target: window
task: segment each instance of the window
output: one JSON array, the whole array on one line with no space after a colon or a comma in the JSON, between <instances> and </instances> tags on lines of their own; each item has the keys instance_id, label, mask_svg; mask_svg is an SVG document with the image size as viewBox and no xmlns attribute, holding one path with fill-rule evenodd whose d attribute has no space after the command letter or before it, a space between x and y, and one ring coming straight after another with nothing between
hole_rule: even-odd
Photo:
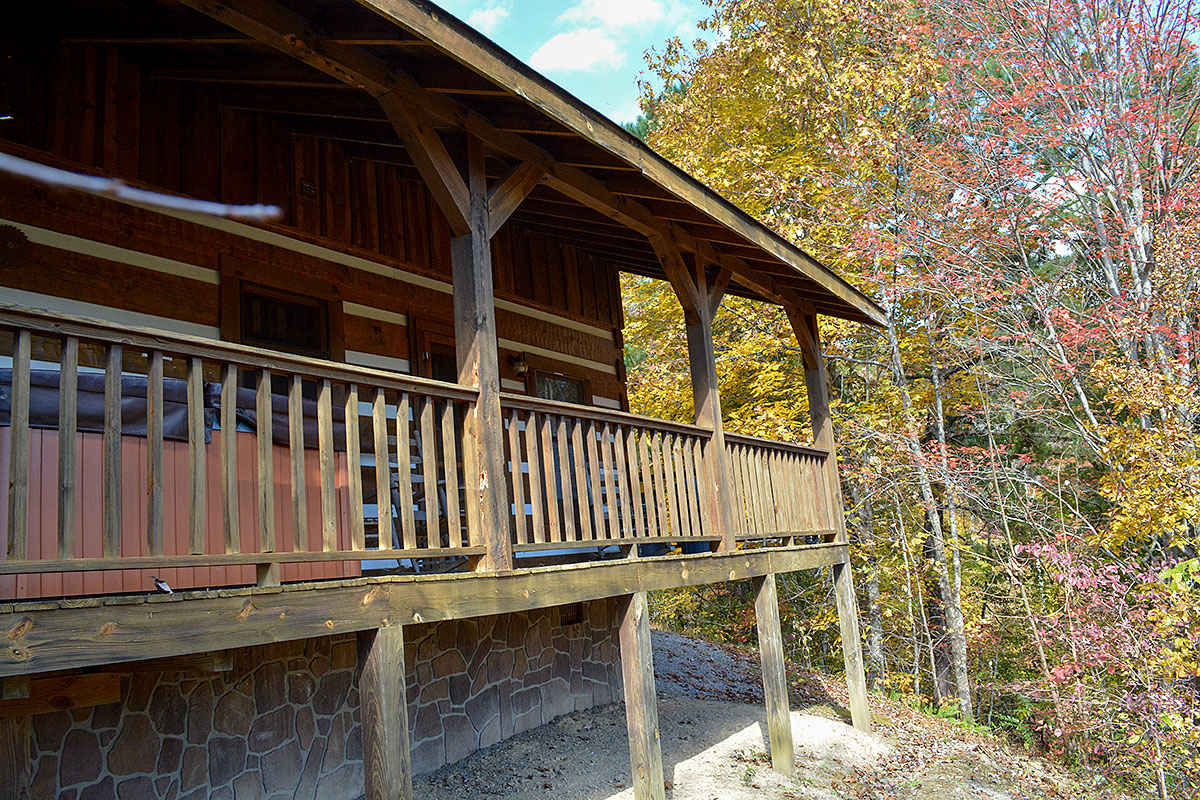
<instances>
[{"instance_id":1,"label":"window","mask_svg":"<svg viewBox=\"0 0 1200 800\"><path fill-rule=\"evenodd\" d=\"M240 308L241 341L246 344L287 352L324 358L330 358L329 313L327 301L243 282L239 298Z\"/></svg>"},{"instance_id":2,"label":"window","mask_svg":"<svg viewBox=\"0 0 1200 800\"><path fill-rule=\"evenodd\" d=\"M584 384L581 380L554 373L539 371L535 372L535 392L537 396L543 399L580 405L584 404Z\"/></svg>"}]
</instances>

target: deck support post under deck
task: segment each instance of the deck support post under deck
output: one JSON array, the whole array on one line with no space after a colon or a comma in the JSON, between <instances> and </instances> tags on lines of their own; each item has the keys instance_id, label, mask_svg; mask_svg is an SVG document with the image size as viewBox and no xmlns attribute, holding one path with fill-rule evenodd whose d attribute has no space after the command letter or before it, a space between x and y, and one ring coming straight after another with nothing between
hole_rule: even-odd
<instances>
[{"instance_id":1,"label":"deck support post under deck","mask_svg":"<svg viewBox=\"0 0 1200 800\"><path fill-rule=\"evenodd\" d=\"M619 634L632 776L635 800L665 800L665 789L658 723L646 592L639 592L619 598Z\"/></svg>"},{"instance_id":2,"label":"deck support post under deck","mask_svg":"<svg viewBox=\"0 0 1200 800\"><path fill-rule=\"evenodd\" d=\"M771 763L774 770L788 777L795 776L795 764L788 692L775 575L770 573L753 579L756 617L765 701L767 710Z\"/></svg>"},{"instance_id":3,"label":"deck support post under deck","mask_svg":"<svg viewBox=\"0 0 1200 800\"><path fill-rule=\"evenodd\" d=\"M364 793L366 800L412 800L413 796L404 660L403 626L394 625L361 632L359 642L361 672L359 680L360 714L363 743Z\"/></svg>"},{"instance_id":4,"label":"deck support post under deck","mask_svg":"<svg viewBox=\"0 0 1200 800\"><path fill-rule=\"evenodd\" d=\"M24 800L30 797L30 767L29 740L30 716L6 718L0 717L0 797Z\"/></svg>"},{"instance_id":5,"label":"deck support post under deck","mask_svg":"<svg viewBox=\"0 0 1200 800\"><path fill-rule=\"evenodd\" d=\"M828 504L825 510L829 527L835 531L837 542L847 542L847 537L836 450L829 407L827 372L815 313L810 309L802 311L788 308L789 318L802 352L806 371L806 385L815 446L830 453L826 461L827 498ZM835 588L841 632L851 715L854 726L863 731L870 731L870 717L858 622L858 611L849 561L833 566Z\"/></svg>"}]
</instances>

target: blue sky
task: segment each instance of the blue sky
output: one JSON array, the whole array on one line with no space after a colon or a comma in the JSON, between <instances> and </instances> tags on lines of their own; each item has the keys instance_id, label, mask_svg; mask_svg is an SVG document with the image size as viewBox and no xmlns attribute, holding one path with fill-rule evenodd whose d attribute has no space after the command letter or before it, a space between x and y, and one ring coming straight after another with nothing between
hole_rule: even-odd
<instances>
[{"instance_id":1,"label":"blue sky","mask_svg":"<svg viewBox=\"0 0 1200 800\"><path fill-rule=\"evenodd\" d=\"M650 48L660 48L667 38L678 35L688 44L700 34L695 25L707 10L699 0L436 0L440 5L555 82L618 123L634 120L638 112L636 80L645 67L643 53Z\"/></svg>"}]
</instances>

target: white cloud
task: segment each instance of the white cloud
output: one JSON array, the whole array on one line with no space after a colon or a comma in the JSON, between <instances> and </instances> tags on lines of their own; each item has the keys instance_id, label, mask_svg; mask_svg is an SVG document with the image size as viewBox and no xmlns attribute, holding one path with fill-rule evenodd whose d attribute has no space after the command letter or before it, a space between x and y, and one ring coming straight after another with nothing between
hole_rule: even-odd
<instances>
[{"instance_id":1,"label":"white cloud","mask_svg":"<svg viewBox=\"0 0 1200 800\"><path fill-rule=\"evenodd\" d=\"M624 63L624 55L617 41L606 31L600 28L582 28L572 31L556 34L533 53L529 60L530 67L543 72L588 71L598 67L619 68Z\"/></svg>"},{"instance_id":2,"label":"white cloud","mask_svg":"<svg viewBox=\"0 0 1200 800\"><path fill-rule=\"evenodd\" d=\"M612 28L654 23L662 19L665 13L664 5L658 0L582 0L559 15L558 22L582 25L601 25Z\"/></svg>"},{"instance_id":3,"label":"white cloud","mask_svg":"<svg viewBox=\"0 0 1200 800\"><path fill-rule=\"evenodd\" d=\"M482 33L490 36L509 16L510 12L508 8L498 5L491 5L486 7L473 10L466 19L467 23Z\"/></svg>"}]
</instances>

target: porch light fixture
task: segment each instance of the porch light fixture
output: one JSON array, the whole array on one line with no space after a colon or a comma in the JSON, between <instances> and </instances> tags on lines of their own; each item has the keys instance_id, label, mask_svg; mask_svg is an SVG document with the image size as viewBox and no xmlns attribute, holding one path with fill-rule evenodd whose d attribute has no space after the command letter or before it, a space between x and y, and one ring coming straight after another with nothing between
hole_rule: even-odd
<instances>
[{"instance_id":1,"label":"porch light fixture","mask_svg":"<svg viewBox=\"0 0 1200 800\"><path fill-rule=\"evenodd\" d=\"M516 374L523 377L529 372L529 366L523 353L510 355L508 360L510 365Z\"/></svg>"}]
</instances>

